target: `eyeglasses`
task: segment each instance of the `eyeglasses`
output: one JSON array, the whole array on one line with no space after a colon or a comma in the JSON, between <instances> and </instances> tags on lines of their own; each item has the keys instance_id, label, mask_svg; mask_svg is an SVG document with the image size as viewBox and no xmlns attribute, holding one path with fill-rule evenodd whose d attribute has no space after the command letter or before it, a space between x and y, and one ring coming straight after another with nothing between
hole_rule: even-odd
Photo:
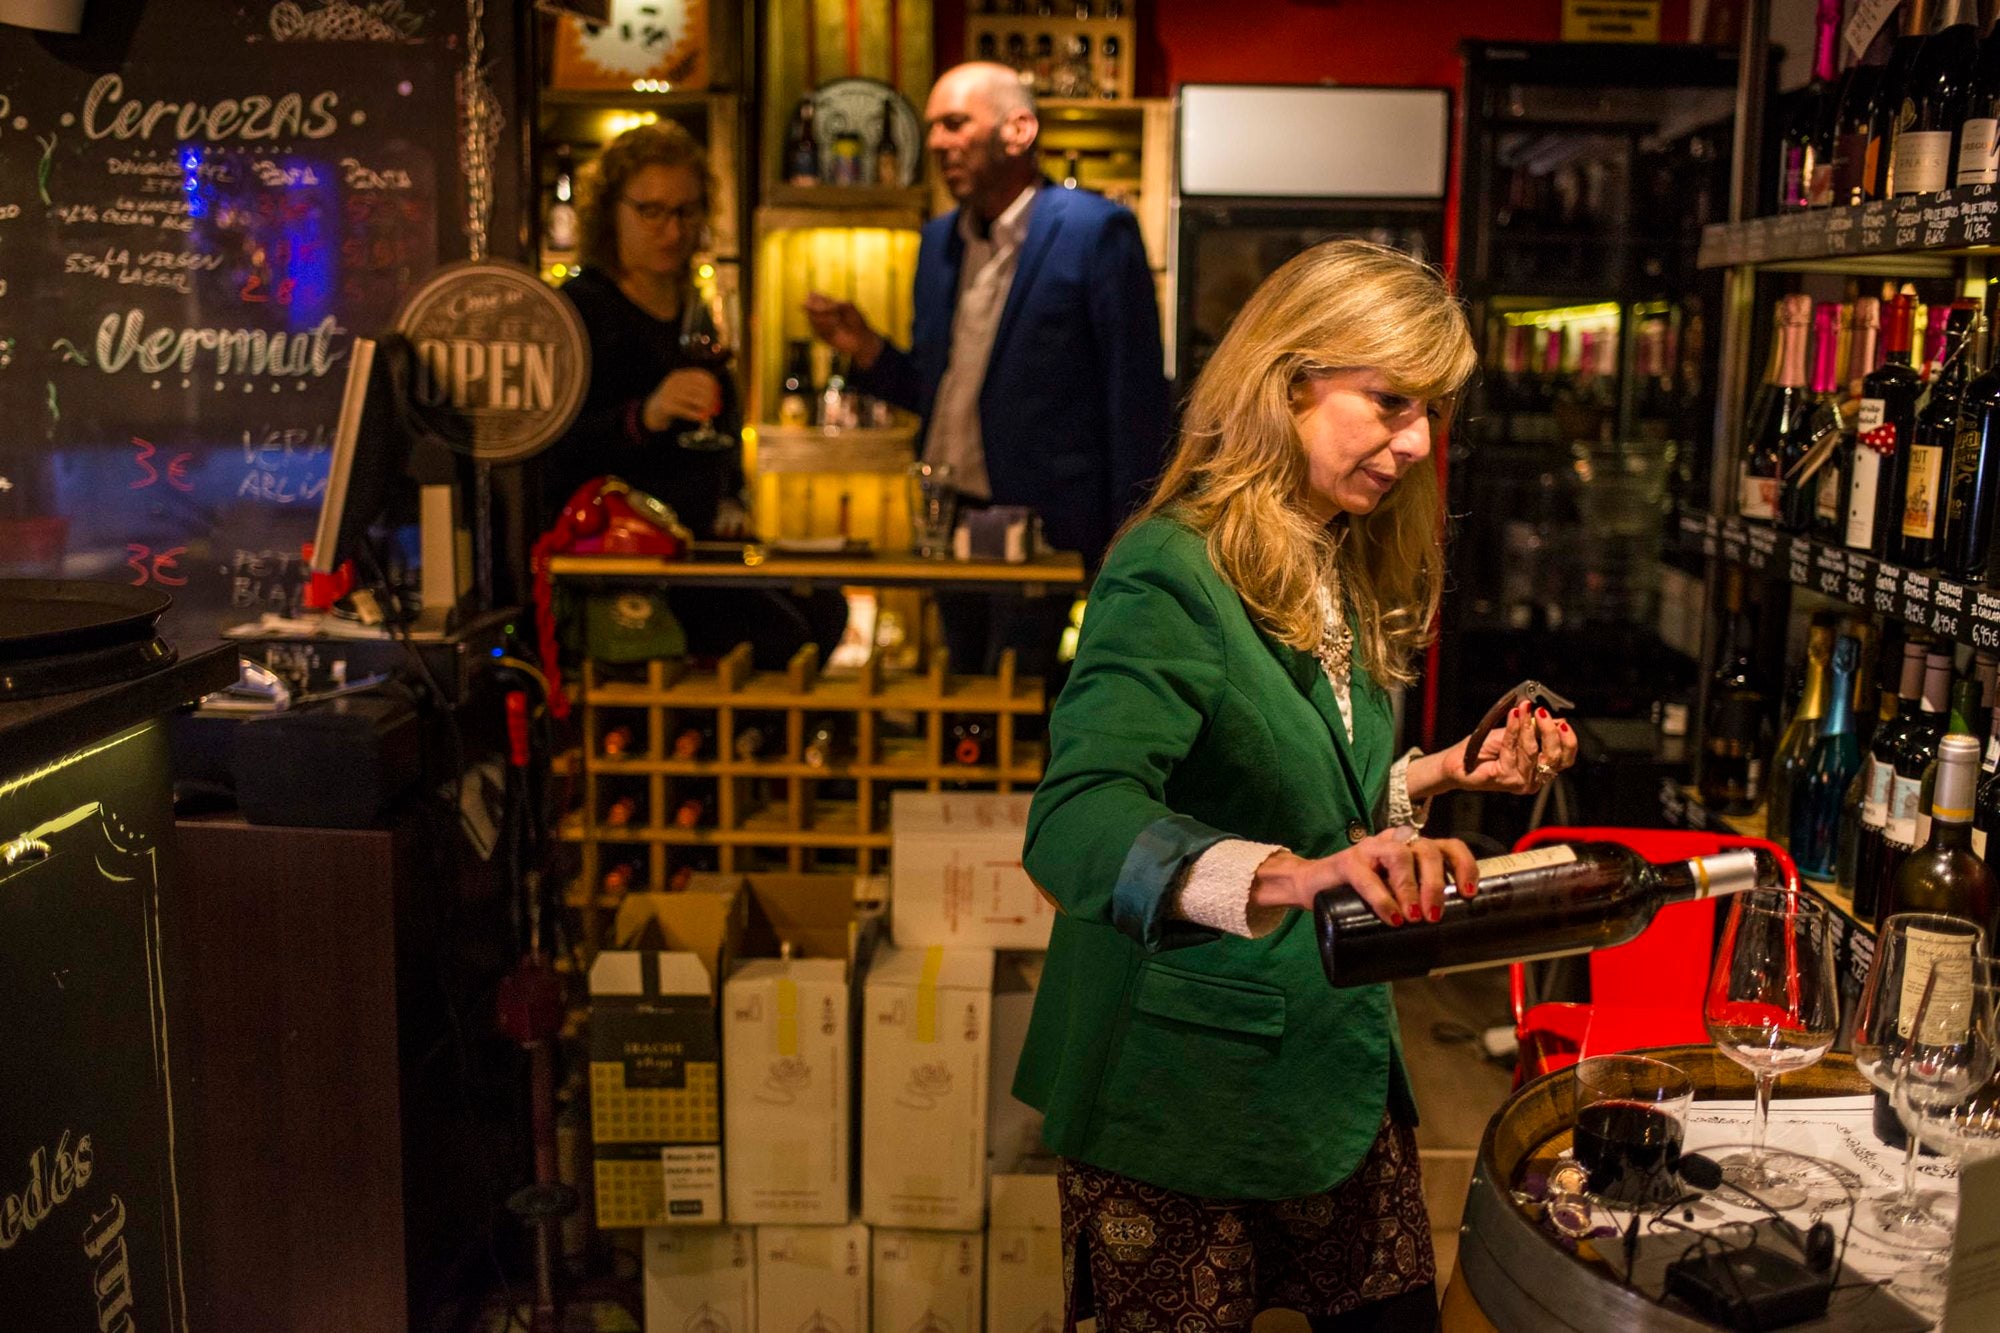
<instances>
[{"instance_id":1,"label":"eyeglasses","mask_svg":"<svg viewBox=\"0 0 2000 1333\"><path fill-rule=\"evenodd\" d=\"M639 202L627 197L621 197L621 202L632 210L644 224L650 227L658 227L671 218L684 229L691 228L704 221L705 206L699 203L692 203L673 208L658 202Z\"/></svg>"}]
</instances>

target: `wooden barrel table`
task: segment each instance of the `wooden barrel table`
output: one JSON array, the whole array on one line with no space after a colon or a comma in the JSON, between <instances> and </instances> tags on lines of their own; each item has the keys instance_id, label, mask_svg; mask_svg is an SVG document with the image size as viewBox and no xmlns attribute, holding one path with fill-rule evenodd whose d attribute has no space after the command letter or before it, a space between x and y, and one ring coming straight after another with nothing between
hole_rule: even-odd
<instances>
[{"instance_id":1,"label":"wooden barrel table","mask_svg":"<svg viewBox=\"0 0 2000 1333\"><path fill-rule=\"evenodd\" d=\"M1502 1106L1485 1130L1470 1185L1460 1233L1457 1262L1443 1302L1442 1325L1446 1333L1540 1333L1544 1330L1573 1330L1577 1333L1712 1333L1713 1325L1659 1305L1649 1296L1619 1283L1608 1267L1568 1250L1513 1200L1513 1192L1530 1171L1543 1169L1570 1146L1574 1112L1574 1070L1564 1068L1525 1085ZM1665 1061L1685 1071L1695 1084L1697 1101L1750 1100L1755 1094L1751 1075L1711 1046L1681 1046L1635 1052ZM1779 1080L1774 1099L1844 1096L1873 1092L1848 1055L1830 1054L1819 1063Z\"/></svg>"}]
</instances>

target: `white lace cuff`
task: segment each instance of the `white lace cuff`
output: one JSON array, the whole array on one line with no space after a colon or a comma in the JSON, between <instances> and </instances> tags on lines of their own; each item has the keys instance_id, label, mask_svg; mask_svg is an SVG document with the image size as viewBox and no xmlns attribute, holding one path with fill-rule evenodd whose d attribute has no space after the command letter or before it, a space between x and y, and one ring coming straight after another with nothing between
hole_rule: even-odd
<instances>
[{"instance_id":1,"label":"white lace cuff","mask_svg":"<svg viewBox=\"0 0 2000 1333\"><path fill-rule=\"evenodd\" d=\"M1433 798L1426 798L1419 807L1413 806L1408 787L1408 766L1413 759L1421 755L1421 750L1412 748L1393 764L1388 776L1385 827L1412 826L1421 829L1428 819Z\"/></svg>"},{"instance_id":2,"label":"white lace cuff","mask_svg":"<svg viewBox=\"0 0 2000 1333\"><path fill-rule=\"evenodd\" d=\"M1212 845L1190 865L1173 907L1177 916L1202 926L1239 936L1255 938L1268 934L1280 924L1287 909L1277 907L1251 908L1249 898L1256 870L1268 857L1283 847L1240 839L1228 839Z\"/></svg>"}]
</instances>

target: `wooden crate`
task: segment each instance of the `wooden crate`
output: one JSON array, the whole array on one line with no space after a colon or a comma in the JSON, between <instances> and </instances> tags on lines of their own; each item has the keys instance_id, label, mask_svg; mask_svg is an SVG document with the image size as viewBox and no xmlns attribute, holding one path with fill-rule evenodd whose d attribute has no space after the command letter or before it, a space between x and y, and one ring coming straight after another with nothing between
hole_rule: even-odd
<instances>
[{"instance_id":1,"label":"wooden crate","mask_svg":"<svg viewBox=\"0 0 2000 1333\"><path fill-rule=\"evenodd\" d=\"M711 672L693 672L667 660L648 663L644 680L610 680L595 663L585 662L581 694L581 737L559 767L580 778L578 804L559 821L559 837L579 847L579 869L567 901L583 918L580 938L586 957L594 955L623 893L604 887L606 871L629 860L641 868L624 891L668 888L686 852L701 848L721 873L738 873L765 866L794 873L823 868L837 856L842 871L865 876L882 871L891 843L886 804L893 789L939 791L950 785L1007 792L1034 786L1046 760L1043 744L1016 739L1017 719L1041 713L1045 697L1040 680L1016 677L1012 653L1005 655L998 676L954 676L941 649L924 674L888 677L875 660L854 677L822 678L816 648L803 647L783 672L753 671L749 645L740 645ZM992 720L991 763L974 766L951 761L946 718L961 713ZM809 728L821 717L837 719L849 743L844 751L818 763L808 752ZM710 741L693 757L677 757L674 740L686 729L707 729ZM693 827L676 823L675 813L689 798L707 798L707 812ZM618 758L604 753L604 737L621 725L632 730L631 746ZM751 725L765 733L761 750L739 755L735 739ZM630 821L616 827L605 820L610 806L629 798L635 807ZM834 800L828 790L836 785L853 793Z\"/></svg>"}]
</instances>

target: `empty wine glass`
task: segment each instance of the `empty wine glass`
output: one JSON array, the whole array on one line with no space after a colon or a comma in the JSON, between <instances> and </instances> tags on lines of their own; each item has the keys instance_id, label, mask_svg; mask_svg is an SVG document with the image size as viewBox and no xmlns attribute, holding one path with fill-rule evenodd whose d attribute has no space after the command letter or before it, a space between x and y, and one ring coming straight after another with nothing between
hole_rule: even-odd
<instances>
[{"instance_id":1,"label":"empty wine glass","mask_svg":"<svg viewBox=\"0 0 2000 1333\"><path fill-rule=\"evenodd\" d=\"M1839 1019L1831 916L1819 902L1785 889L1757 889L1735 895L1718 948L1704 1006L1705 1027L1724 1055L1753 1073L1756 1095L1750 1149L1722 1160L1723 1180L1780 1209L1802 1205L1808 1193L1796 1178L1772 1167L1765 1149L1770 1099L1778 1076L1805 1068L1821 1059L1833 1043Z\"/></svg>"},{"instance_id":2,"label":"empty wine glass","mask_svg":"<svg viewBox=\"0 0 2000 1333\"><path fill-rule=\"evenodd\" d=\"M2000 966L1983 957L1973 959L1968 985L1959 986L1957 971L1932 965L1904 1057L1899 1064L1893 1098L1900 1120L1911 1135L1937 1154L1956 1161L1979 1160L2000 1154L2000 1083L1994 1077L2000 1053Z\"/></svg>"},{"instance_id":3,"label":"empty wine glass","mask_svg":"<svg viewBox=\"0 0 2000 1333\"><path fill-rule=\"evenodd\" d=\"M691 285L684 298L678 344L683 357L690 367L708 371L720 385L733 355L728 318L718 291L706 292ZM711 452L736 447L738 440L716 430L711 417L675 438L681 448L697 451Z\"/></svg>"},{"instance_id":4,"label":"empty wine glass","mask_svg":"<svg viewBox=\"0 0 2000 1333\"><path fill-rule=\"evenodd\" d=\"M1894 1093L1903 1058L1910 1049L1926 985L1936 991L1933 973L1941 977L1948 992L1970 990L1974 960L1985 951L1985 933L1979 925L1965 918L1933 913L1895 913L1878 929L1875 957L1856 1013L1853 1049L1856 1067L1883 1095ZM1933 1249L1947 1242L1951 1233L1948 1201L1935 1191L1918 1192L1915 1168L1919 1139L1909 1136L1900 1187L1892 1192L1877 1192L1865 1198L1855 1221L1869 1235L1892 1244ZM1933 1020L1934 1035L1943 1020Z\"/></svg>"}]
</instances>

